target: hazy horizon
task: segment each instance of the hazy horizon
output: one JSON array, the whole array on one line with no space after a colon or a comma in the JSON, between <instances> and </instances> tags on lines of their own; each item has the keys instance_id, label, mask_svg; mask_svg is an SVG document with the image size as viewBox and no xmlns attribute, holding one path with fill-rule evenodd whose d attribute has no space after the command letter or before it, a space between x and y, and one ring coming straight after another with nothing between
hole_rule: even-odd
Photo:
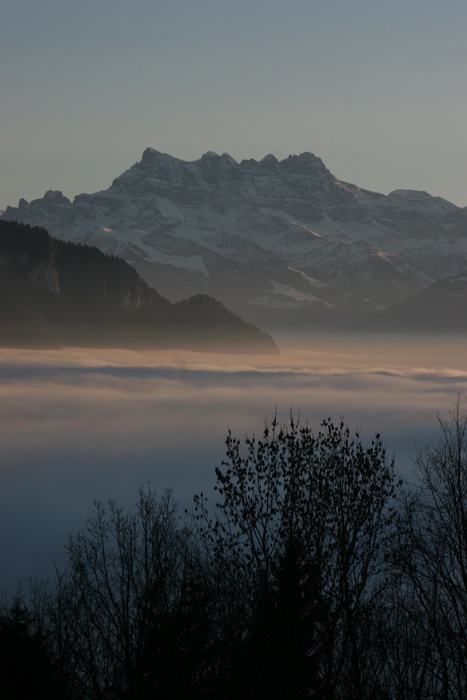
<instances>
[{"instance_id":1,"label":"hazy horizon","mask_svg":"<svg viewBox=\"0 0 467 700\"><path fill-rule=\"evenodd\" d=\"M0 582L10 593L21 576L51 573L53 560L63 564L67 534L84 526L96 498L104 501L112 497L126 507L135 504L138 488L149 483L159 493L171 486L182 509L190 505L192 496L204 490L208 495L214 484L214 469L224 457L224 441L228 428L241 439L262 430L266 418L276 414L285 421L291 411L316 429L324 418L339 420L342 415L352 431L359 429L365 442L379 431L390 455L395 455L396 468L407 476L411 468L410 454L438 437L437 414L445 417L458 398L467 398L467 359L462 338L411 339L400 337L392 345L386 337L323 335L277 336L281 353L276 356L235 355L173 351L89 350L73 348L40 351L0 349L0 557L4 564Z\"/></svg>"}]
</instances>

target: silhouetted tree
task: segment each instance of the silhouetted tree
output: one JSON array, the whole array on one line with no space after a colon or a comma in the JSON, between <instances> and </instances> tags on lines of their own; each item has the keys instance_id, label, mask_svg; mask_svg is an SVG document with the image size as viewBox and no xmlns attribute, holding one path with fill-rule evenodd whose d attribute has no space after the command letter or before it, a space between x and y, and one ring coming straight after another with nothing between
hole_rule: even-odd
<instances>
[{"instance_id":1,"label":"silhouetted tree","mask_svg":"<svg viewBox=\"0 0 467 700\"><path fill-rule=\"evenodd\" d=\"M64 700L70 696L68 680L61 672L53 653L52 644L36 619L20 599L16 598L10 605L3 604L0 614L0 695L3 700Z\"/></svg>"},{"instance_id":2,"label":"silhouetted tree","mask_svg":"<svg viewBox=\"0 0 467 700\"><path fill-rule=\"evenodd\" d=\"M195 577L196 567L191 559L190 536L187 530L179 524L176 506L169 491L159 501L153 492L141 490L135 513L126 513L111 500L107 506L96 502L94 517L89 519L85 529L71 536L68 541L69 569L61 578L55 601L56 610L60 611L55 627L60 623L68 638L77 690L83 698L134 698L140 700L151 697L174 697L173 690L183 684L186 689L196 672L188 669L183 637L189 633L181 623L183 591Z\"/></svg>"},{"instance_id":3,"label":"silhouetted tree","mask_svg":"<svg viewBox=\"0 0 467 700\"><path fill-rule=\"evenodd\" d=\"M203 494L195 497L194 521L181 522L170 490L159 499L150 489L140 491L135 512L126 512L113 501L98 503L85 528L68 538L69 566L51 582L34 582L27 593L0 611L0 694L2 698L55 698L79 700L143 700L181 697L194 700L283 699L348 700L462 700L467 694L467 421L459 400L446 421L440 419L440 439L415 455L417 483L399 494L393 462L388 460L378 433L367 445L342 422L324 421L317 432L292 418L286 423L266 422L261 438L247 438L244 444L228 432L226 458L216 472L217 501L212 507Z\"/></svg>"},{"instance_id":4,"label":"silhouetted tree","mask_svg":"<svg viewBox=\"0 0 467 700\"><path fill-rule=\"evenodd\" d=\"M418 481L406 495L400 529L400 541L397 553L402 574L399 590L398 614L403 616L407 632L401 625L396 631L396 644L410 650L411 655L408 681L404 697L413 697L410 693L416 682L420 690L420 697L463 698L467 695L467 419L459 399L446 420L439 418L440 438L424 450L419 450L413 460Z\"/></svg>"},{"instance_id":5,"label":"silhouetted tree","mask_svg":"<svg viewBox=\"0 0 467 700\"><path fill-rule=\"evenodd\" d=\"M205 495L195 496L195 511L201 534L214 561L222 568L226 582L235 586L247 623L242 659L247 670L246 678L250 689L242 687L242 697L287 697L360 698L373 697L379 681L365 662L365 654L371 643L372 625L368 623L376 597L385 584L385 555L394 525L395 476L393 463L388 461L378 434L367 447L342 421L336 426L329 420L323 422L317 435L308 425L302 425L292 418L282 426L275 418L265 426L262 439L246 438L244 452L239 441L229 432L227 439L227 460L216 471L219 500L212 513Z\"/></svg>"}]
</instances>

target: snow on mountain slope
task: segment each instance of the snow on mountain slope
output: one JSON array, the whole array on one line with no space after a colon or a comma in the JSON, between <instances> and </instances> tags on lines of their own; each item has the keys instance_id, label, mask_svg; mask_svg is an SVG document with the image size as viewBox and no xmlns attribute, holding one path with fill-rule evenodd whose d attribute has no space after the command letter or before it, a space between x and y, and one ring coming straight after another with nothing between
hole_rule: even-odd
<instances>
[{"instance_id":1,"label":"snow on mountain slope","mask_svg":"<svg viewBox=\"0 0 467 700\"><path fill-rule=\"evenodd\" d=\"M424 192L397 190L386 196L335 179L320 159L308 152L278 161L272 154L258 161L252 159L237 163L230 155L208 152L196 161L186 162L148 147L139 161L116 179L106 191L76 196L72 203L58 191L49 191L41 199L7 208L1 217L43 226L55 237L96 246L105 252L126 258L151 285L174 300L198 292L210 293L251 320L258 319L259 308L271 307L276 315L292 313L290 308L308 309L310 320L318 309L321 321L324 307L332 311L334 321L401 302L437 280L467 272L467 210Z\"/></svg>"}]
</instances>

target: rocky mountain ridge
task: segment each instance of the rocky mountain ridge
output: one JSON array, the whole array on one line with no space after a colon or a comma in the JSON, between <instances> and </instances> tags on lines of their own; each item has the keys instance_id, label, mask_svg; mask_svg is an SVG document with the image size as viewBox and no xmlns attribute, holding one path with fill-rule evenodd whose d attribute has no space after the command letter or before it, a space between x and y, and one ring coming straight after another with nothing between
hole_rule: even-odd
<instances>
[{"instance_id":1,"label":"rocky mountain ridge","mask_svg":"<svg viewBox=\"0 0 467 700\"><path fill-rule=\"evenodd\" d=\"M460 274L454 277L436 281L416 295L401 303L384 310L368 322L368 329L388 332L409 333L432 333L467 334L467 275Z\"/></svg>"},{"instance_id":2,"label":"rocky mountain ridge","mask_svg":"<svg viewBox=\"0 0 467 700\"><path fill-rule=\"evenodd\" d=\"M237 162L227 154L205 153L198 161L186 162L148 147L139 161L116 179L106 191L76 196L72 202L57 191L48 191L43 198L7 208L2 217L45 227L55 237L90 245L123 258L133 265L147 282L174 301L195 293L209 293L248 319L273 325L286 323L346 325L410 298L437 280L467 273L467 208L462 209L441 198L413 190L396 190L385 196L336 179L319 158L308 152L278 160L272 154L262 159Z\"/></svg>"}]
</instances>

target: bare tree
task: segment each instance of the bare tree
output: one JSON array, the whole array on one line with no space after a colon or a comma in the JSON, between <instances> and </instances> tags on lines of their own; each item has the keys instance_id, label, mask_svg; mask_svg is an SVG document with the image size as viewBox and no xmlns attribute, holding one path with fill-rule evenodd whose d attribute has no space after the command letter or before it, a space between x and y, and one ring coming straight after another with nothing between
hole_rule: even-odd
<instances>
[{"instance_id":1,"label":"bare tree","mask_svg":"<svg viewBox=\"0 0 467 700\"><path fill-rule=\"evenodd\" d=\"M377 697L380 669L365 662L369 657L372 610L378 594L385 585L385 555L395 518L393 502L396 488L393 462L388 461L379 434L366 446L342 421L336 425L329 420L323 422L318 433L292 418L282 426L275 418L265 426L261 439L246 438L244 451L240 441L229 433L227 437L227 460L216 471L219 500L212 512L204 495L195 497L195 512L202 534L214 560L220 562L226 578L235 583L250 621L248 659L256 650L255 675L261 679L255 691L244 697L307 697L311 693L324 698ZM293 640L294 658L286 652Z\"/></svg>"},{"instance_id":2,"label":"bare tree","mask_svg":"<svg viewBox=\"0 0 467 700\"><path fill-rule=\"evenodd\" d=\"M85 529L71 536L68 542L69 570L60 578L54 601L56 625L60 625L59 639L68 638L71 661L80 695L91 698L146 698L167 673L172 659L165 659L160 640L167 634L170 617L179 604L188 559L189 533L179 525L177 509L169 490L159 501L153 492L140 489L136 513L126 513L111 500L107 505L96 503L94 516L88 520Z\"/></svg>"},{"instance_id":3,"label":"bare tree","mask_svg":"<svg viewBox=\"0 0 467 700\"><path fill-rule=\"evenodd\" d=\"M400 586L410 636L426 642L412 660L412 667L417 666L420 695L409 697L434 697L446 699L457 699L467 697L467 419L459 399L446 420L439 418L440 438L424 450L418 450L413 463L419 481L406 496L398 550L403 577ZM407 634L404 641L399 628L399 643L407 644Z\"/></svg>"}]
</instances>

